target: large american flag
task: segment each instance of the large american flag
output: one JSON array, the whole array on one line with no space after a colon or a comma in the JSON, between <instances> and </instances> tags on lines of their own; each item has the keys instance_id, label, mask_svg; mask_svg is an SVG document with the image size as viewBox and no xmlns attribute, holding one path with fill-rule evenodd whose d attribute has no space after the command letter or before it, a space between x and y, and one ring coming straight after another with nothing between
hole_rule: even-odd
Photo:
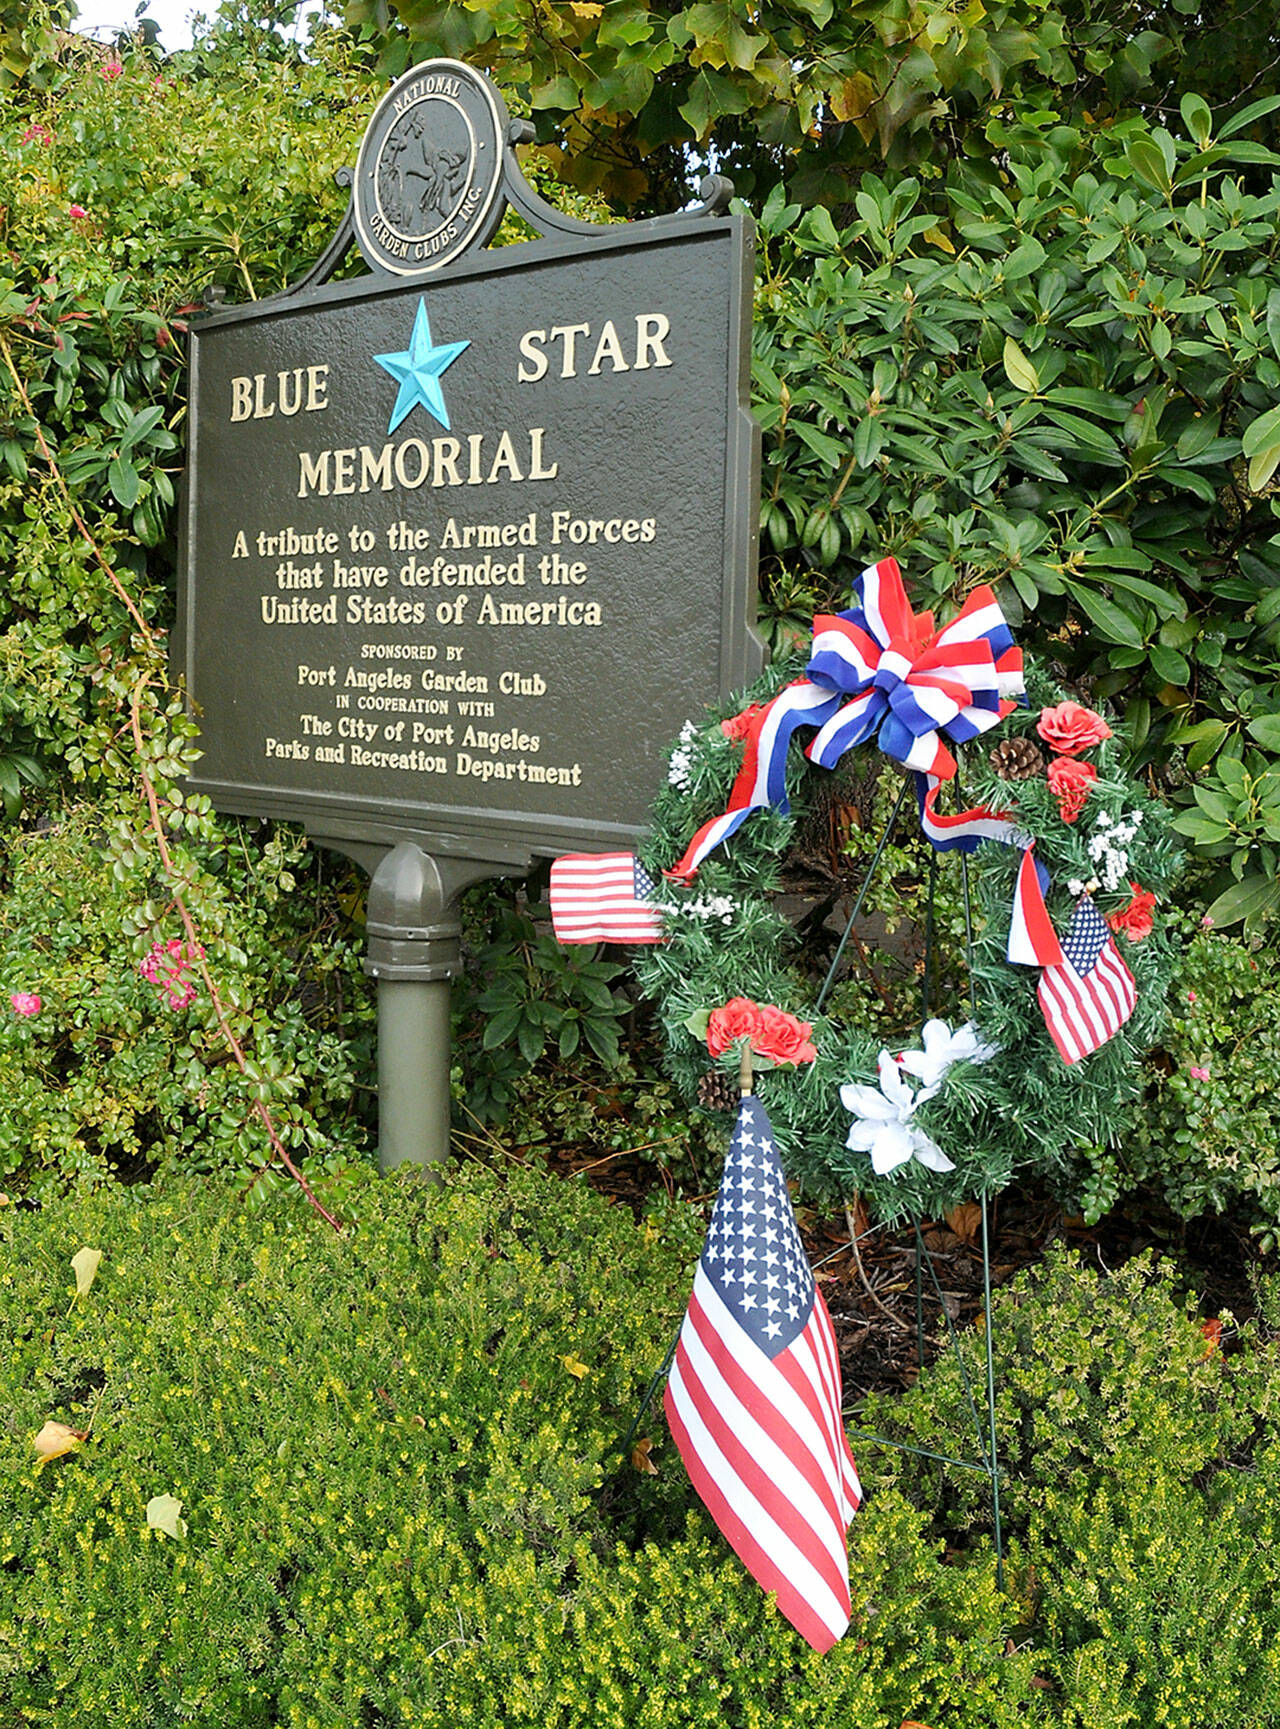
<instances>
[{"instance_id":1,"label":"large american flag","mask_svg":"<svg viewBox=\"0 0 1280 1729\"><path fill-rule=\"evenodd\" d=\"M1072 1065L1100 1047L1128 1020L1136 1003L1136 984L1113 942L1109 928L1088 894L1077 901L1063 945L1063 963L1043 968L1037 994L1048 1029L1063 1060Z\"/></svg>"},{"instance_id":2,"label":"large american flag","mask_svg":"<svg viewBox=\"0 0 1280 1729\"><path fill-rule=\"evenodd\" d=\"M756 1097L744 1097L667 1387L665 1407L672 1432L693 1484L729 1543L763 1590L776 1593L779 1609L814 1648L825 1653L845 1631L851 1614L845 1532L862 1494L841 1421L841 1377L831 1321L808 1264L766 1113Z\"/></svg>"},{"instance_id":3,"label":"large american flag","mask_svg":"<svg viewBox=\"0 0 1280 1729\"><path fill-rule=\"evenodd\" d=\"M630 852L593 855L565 855L553 862L550 875L550 901L554 934L560 942L568 944L597 942L652 943L664 940L663 920L653 881Z\"/></svg>"}]
</instances>

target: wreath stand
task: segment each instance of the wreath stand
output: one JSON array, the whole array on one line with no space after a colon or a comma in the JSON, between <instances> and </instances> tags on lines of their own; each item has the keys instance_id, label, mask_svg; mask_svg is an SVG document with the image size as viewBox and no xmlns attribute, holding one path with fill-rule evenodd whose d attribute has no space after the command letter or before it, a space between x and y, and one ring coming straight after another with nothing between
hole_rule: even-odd
<instances>
[{"instance_id":1,"label":"wreath stand","mask_svg":"<svg viewBox=\"0 0 1280 1729\"><path fill-rule=\"evenodd\" d=\"M916 1241L915 1294L918 1366L924 1363L924 1268L927 1264L946 1325L951 1349L955 1351L973 1423L981 1463L959 1458L900 1442L870 1430L845 1428L851 1439L929 1458L939 1463L986 1476L990 1489L998 1589L1005 1587L995 1413L995 1386L991 1308L991 1270L988 1196L980 1193L984 1310L985 1381L985 1413L981 1411L936 1274L917 1215L911 1215ZM815 1010L820 1012L835 980L844 951L911 787L906 777L860 884L852 909L817 998ZM934 961L934 906L938 863L935 851L930 856L928 901L926 913L921 1013L921 1023L928 1021ZM670 1370L679 1339L679 1329L663 1363L650 1382L620 1451L628 1459L633 1441L656 1394ZM977 1016L973 980L973 929L967 855L960 853L971 1013ZM744 1091L750 1090L749 1050L743 1049ZM850 1246L857 1258L857 1234L851 1220Z\"/></svg>"}]
</instances>

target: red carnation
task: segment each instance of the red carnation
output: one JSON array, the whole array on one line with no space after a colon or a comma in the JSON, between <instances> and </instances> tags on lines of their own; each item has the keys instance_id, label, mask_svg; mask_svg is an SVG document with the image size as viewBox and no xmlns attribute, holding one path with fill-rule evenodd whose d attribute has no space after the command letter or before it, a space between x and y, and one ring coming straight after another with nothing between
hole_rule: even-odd
<instances>
[{"instance_id":1,"label":"red carnation","mask_svg":"<svg viewBox=\"0 0 1280 1729\"><path fill-rule=\"evenodd\" d=\"M746 1037L753 1042L762 1027L760 1007L751 1000L737 997L711 1012L706 1033L708 1051L713 1058L719 1057L739 1038Z\"/></svg>"},{"instance_id":2,"label":"red carnation","mask_svg":"<svg viewBox=\"0 0 1280 1729\"><path fill-rule=\"evenodd\" d=\"M1040 737L1056 752L1063 756L1074 757L1112 736L1111 729L1096 712L1069 699L1055 706L1042 709L1036 729Z\"/></svg>"},{"instance_id":3,"label":"red carnation","mask_svg":"<svg viewBox=\"0 0 1280 1729\"><path fill-rule=\"evenodd\" d=\"M725 737L730 740L742 740L746 738L755 719L765 705L761 704L751 704L736 715L721 722L720 729Z\"/></svg>"},{"instance_id":4,"label":"red carnation","mask_svg":"<svg viewBox=\"0 0 1280 1729\"><path fill-rule=\"evenodd\" d=\"M752 1051L768 1061L791 1064L815 1061L817 1052L810 1040L812 1025L772 1005L760 1005L748 999L737 997L710 1013L706 1037L709 1054L716 1059L739 1039L746 1038Z\"/></svg>"},{"instance_id":5,"label":"red carnation","mask_svg":"<svg viewBox=\"0 0 1280 1729\"><path fill-rule=\"evenodd\" d=\"M771 1005L760 1005L761 1028L753 1041L753 1048L761 1056L779 1063L794 1064L815 1061L816 1049L810 1041L813 1025L801 1021L796 1017Z\"/></svg>"},{"instance_id":6,"label":"red carnation","mask_svg":"<svg viewBox=\"0 0 1280 1729\"><path fill-rule=\"evenodd\" d=\"M1059 757L1050 764L1047 773L1048 784L1058 800L1061 819L1065 823L1074 823L1083 811L1092 785L1097 778L1097 771L1093 766L1067 757Z\"/></svg>"},{"instance_id":7,"label":"red carnation","mask_svg":"<svg viewBox=\"0 0 1280 1729\"><path fill-rule=\"evenodd\" d=\"M1142 942L1153 930L1152 910L1156 902L1156 894L1142 889L1139 883L1131 881L1132 898L1126 907L1108 915L1107 922L1111 929L1118 933L1123 932L1130 942ZM1189 993L1191 1000L1195 1000L1195 993Z\"/></svg>"}]
</instances>

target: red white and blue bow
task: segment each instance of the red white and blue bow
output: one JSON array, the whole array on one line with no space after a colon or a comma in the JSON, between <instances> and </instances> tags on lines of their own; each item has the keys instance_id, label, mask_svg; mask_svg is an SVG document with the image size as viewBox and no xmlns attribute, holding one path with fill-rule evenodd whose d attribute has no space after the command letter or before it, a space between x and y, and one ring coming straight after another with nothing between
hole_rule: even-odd
<instances>
[{"instance_id":1,"label":"red white and blue bow","mask_svg":"<svg viewBox=\"0 0 1280 1729\"><path fill-rule=\"evenodd\" d=\"M972 850L984 839L1014 840L1013 827L996 813L981 808L943 817L934 807L939 785L955 776L956 761L944 740L961 745L995 726L1024 692L1022 657L990 587L976 588L955 620L936 630L932 613L912 613L895 559L887 558L864 570L854 588L850 610L816 617L806 678L787 687L755 716L746 737L744 759L724 812L701 827L668 875L688 882L706 856L761 806L788 811L784 766L791 737L801 725L819 729L805 754L824 767L834 768L846 750L874 736L884 753L915 772L923 830L937 850Z\"/></svg>"}]
</instances>

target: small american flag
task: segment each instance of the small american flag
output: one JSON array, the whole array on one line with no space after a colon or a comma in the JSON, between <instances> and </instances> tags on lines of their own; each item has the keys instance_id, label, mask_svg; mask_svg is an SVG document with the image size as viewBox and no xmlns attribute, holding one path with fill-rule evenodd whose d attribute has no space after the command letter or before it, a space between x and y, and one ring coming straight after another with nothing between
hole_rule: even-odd
<instances>
[{"instance_id":1,"label":"small american flag","mask_svg":"<svg viewBox=\"0 0 1280 1729\"><path fill-rule=\"evenodd\" d=\"M1063 963L1043 968L1037 994L1048 1029L1063 1060L1072 1065L1100 1047L1128 1020L1136 1003L1136 986L1111 937L1109 928L1087 894L1077 901L1063 946Z\"/></svg>"},{"instance_id":2,"label":"small american flag","mask_svg":"<svg viewBox=\"0 0 1280 1729\"><path fill-rule=\"evenodd\" d=\"M572 944L600 942L631 943L654 943L664 940L663 922L654 883L630 852L598 855L564 855L553 863L550 876L550 900L554 934L561 943Z\"/></svg>"},{"instance_id":3,"label":"small american flag","mask_svg":"<svg viewBox=\"0 0 1280 1729\"><path fill-rule=\"evenodd\" d=\"M756 1098L746 1097L742 1104L664 1399L668 1421L691 1480L723 1535L763 1590L776 1593L779 1610L817 1651L826 1652L846 1630L851 1613L845 1533L862 1493L841 1420L841 1378L832 1324L806 1258L766 1112Z\"/></svg>"}]
</instances>

